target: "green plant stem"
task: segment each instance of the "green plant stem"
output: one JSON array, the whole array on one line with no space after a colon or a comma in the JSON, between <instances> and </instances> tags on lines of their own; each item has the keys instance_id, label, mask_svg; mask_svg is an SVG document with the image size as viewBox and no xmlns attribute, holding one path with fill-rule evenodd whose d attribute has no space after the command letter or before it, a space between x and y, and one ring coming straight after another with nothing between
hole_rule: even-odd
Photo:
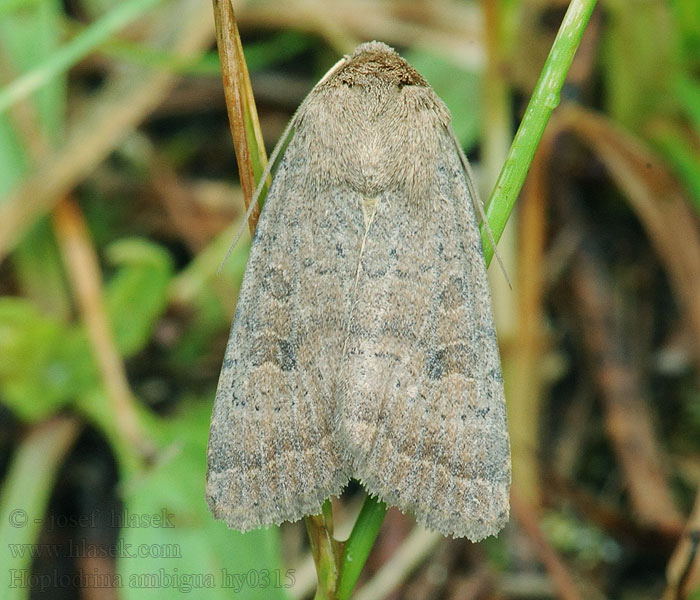
<instances>
[{"instance_id":1,"label":"green plant stem","mask_svg":"<svg viewBox=\"0 0 700 600\"><path fill-rule=\"evenodd\" d=\"M322 509L322 514L304 517L313 557L317 572L318 584L314 600L336 600L335 594L340 574L340 560L343 555L343 544L333 537L333 529L332 508L330 500L325 500Z\"/></svg>"},{"instance_id":2,"label":"green plant stem","mask_svg":"<svg viewBox=\"0 0 700 600\"><path fill-rule=\"evenodd\" d=\"M213 6L218 48L223 79L224 93L239 171L239 175L246 211L253 200L256 187L267 165L267 158L247 67L234 10L230 0L213 0ZM249 229L252 237L255 230L259 214L258 201L249 217ZM264 199L265 189L257 201Z\"/></svg>"},{"instance_id":3,"label":"green plant stem","mask_svg":"<svg viewBox=\"0 0 700 600\"><path fill-rule=\"evenodd\" d=\"M8 558L3 564L3 568L7 572L30 573L32 561L29 551L13 557L6 548L13 545L27 547L36 545L39 540L39 536L53 485L60 466L73 445L81 429L80 423L72 418L60 417L43 423L33 428L16 450L9 467L0 496L0 537L3 541ZM28 591L21 586L9 586L3 597L9 600L24 600L29 596Z\"/></svg>"},{"instance_id":4,"label":"green plant stem","mask_svg":"<svg viewBox=\"0 0 700 600\"><path fill-rule=\"evenodd\" d=\"M336 595L337 600L345 600L349 598L351 593L354 588L373 545L387 510L386 504L378 499L368 495L359 514L350 536L344 545L340 575Z\"/></svg>"},{"instance_id":5,"label":"green plant stem","mask_svg":"<svg viewBox=\"0 0 700 600\"><path fill-rule=\"evenodd\" d=\"M486 219L495 241L499 240L518 196L551 113L559 103L561 90L570 66L597 0L572 0L566 13L527 108L493 190L486 210ZM483 224L481 230L482 243L487 264L489 264L494 252Z\"/></svg>"}]
</instances>

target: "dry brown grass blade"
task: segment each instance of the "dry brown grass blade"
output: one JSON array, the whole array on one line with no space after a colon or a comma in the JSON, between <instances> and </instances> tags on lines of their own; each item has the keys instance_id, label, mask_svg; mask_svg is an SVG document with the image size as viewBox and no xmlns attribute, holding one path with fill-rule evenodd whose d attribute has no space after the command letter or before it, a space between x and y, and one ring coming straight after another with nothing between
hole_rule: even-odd
<instances>
[{"instance_id":1,"label":"dry brown grass blade","mask_svg":"<svg viewBox=\"0 0 700 600\"><path fill-rule=\"evenodd\" d=\"M594 491L588 489L581 484L571 480L552 469L546 472L547 482L546 490L547 496L546 501L548 505L558 505L565 504L575 510L584 520L594 524L624 545L631 547L643 547L652 555L664 561L672 551L678 539L678 531L667 531L658 528L655 523L642 523L625 507Z\"/></svg>"},{"instance_id":2,"label":"dry brown grass blade","mask_svg":"<svg viewBox=\"0 0 700 600\"><path fill-rule=\"evenodd\" d=\"M495 586L494 581L495 578L492 570L483 564L475 569L473 573L467 576L457 576L447 599L448 600L477 600L495 597L494 590Z\"/></svg>"},{"instance_id":3,"label":"dry brown grass blade","mask_svg":"<svg viewBox=\"0 0 700 600\"><path fill-rule=\"evenodd\" d=\"M662 453L657 442L647 395L634 365L621 343L624 333L618 324L614 308L612 285L599 258L583 246L574 259L571 268L570 283L582 339L604 407L605 426L624 474L631 503L641 523L652 524L670 535L677 535L682 527L682 518L675 506L663 466Z\"/></svg>"},{"instance_id":4,"label":"dry brown grass blade","mask_svg":"<svg viewBox=\"0 0 700 600\"><path fill-rule=\"evenodd\" d=\"M102 161L106 158L122 138L156 108L178 78L174 73L133 66L122 70L107 83L103 91L93 97L80 119L69 132L64 143L33 168L31 175L16 189L5 197L0 207L0 261L6 257L36 220L49 211L57 201L68 193ZM157 45L185 57L197 54L210 43L213 33L210 9L198 0L180 0L160 14L168 18L157 20L152 37Z\"/></svg>"},{"instance_id":5,"label":"dry brown grass blade","mask_svg":"<svg viewBox=\"0 0 700 600\"><path fill-rule=\"evenodd\" d=\"M607 168L610 175L624 193L626 199L639 218L664 265L676 297L683 309L697 342L694 346L698 354L695 359L700 362L700 259L700 233L697 217L686 200L684 193L677 181L663 162L637 139L616 128L609 120L584 109L569 107L561 111L557 122L559 127L574 133L589 146Z\"/></svg>"},{"instance_id":6,"label":"dry brown grass blade","mask_svg":"<svg viewBox=\"0 0 700 600\"><path fill-rule=\"evenodd\" d=\"M508 410L513 462L513 478L524 500L538 506L541 497L538 457L540 422L540 408L542 397L540 370L544 345L542 326L543 321L545 228L548 191L547 166L552 137L547 135L543 140L533 163L521 197L518 224L518 261L516 290L518 294L516 329L510 356L511 364L511 375L509 385Z\"/></svg>"},{"instance_id":7,"label":"dry brown grass blade","mask_svg":"<svg viewBox=\"0 0 700 600\"><path fill-rule=\"evenodd\" d=\"M239 22L245 29L292 29L309 32L322 37L339 53L351 52L358 42L375 39L400 46L422 46L443 55L449 55L459 63L478 70L484 65L484 53L481 41L483 30L480 9L476 3L454 2L416 2L361 0L335 0L331 2L320 0L293 1L283 3L263 2L251 2L239 10Z\"/></svg>"},{"instance_id":8,"label":"dry brown grass blade","mask_svg":"<svg viewBox=\"0 0 700 600\"><path fill-rule=\"evenodd\" d=\"M677 546L672 555L666 570L668 584L662 600L675 600L687 598L692 591L697 590L700 586L700 493L698 493L693 510L688 520L684 531Z\"/></svg>"},{"instance_id":9,"label":"dry brown grass blade","mask_svg":"<svg viewBox=\"0 0 700 600\"><path fill-rule=\"evenodd\" d=\"M516 489L511 488L511 507L515 517L532 544L535 553L544 566L560 598L564 600L580 600L581 596L572 577L563 561L548 541L539 526L535 510L525 501L521 500Z\"/></svg>"},{"instance_id":10,"label":"dry brown grass blade","mask_svg":"<svg viewBox=\"0 0 700 600\"><path fill-rule=\"evenodd\" d=\"M267 159L248 72L243 52L235 15L230 0L213 0L217 42L220 60L227 111L238 164L240 180L246 211L253 199L259 178L267 165ZM259 214L259 207L255 206L249 217L249 228L252 236L255 230Z\"/></svg>"},{"instance_id":11,"label":"dry brown grass blade","mask_svg":"<svg viewBox=\"0 0 700 600\"><path fill-rule=\"evenodd\" d=\"M138 417L135 399L129 387L125 368L115 344L103 300L99 262L81 211L75 202L67 198L56 205L54 212L54 229L87 333L108 397L112 404L113 412L119 431L140 454L142 458L148 458L154 453L154 448L148 439Z\"/></svg>"},{"instance_id":12,"label":"dry brown grass blade","mask_svg":"<svg viewBox=\"0 0 700 600\"><path fill-rule=\"evenodd\" d=\"M600 159L640 220L665 268L675 295L684 311L696 340L700 341L700 248L700 234L697 217L688 204L678 183L664 163L639 140L620 130L607 119L579 107L569 106L561 109L552 125L552 131L574 133ZM633 368L621 359L599 368L598 381L606 406L606 425L625 473L633 506L643 522L655 525L670 535L678 535L682 526L681 517L673 502L662 466L661 452L657 443L648 408L648 404ZM588 324L588 351L598 357L623 356L609 327L612 313L600 266L589 255L580 266L578 281L583 318ZM699 354L695 359L700 360L700 343L695 346Z\"/></svg>"}]
</instances>

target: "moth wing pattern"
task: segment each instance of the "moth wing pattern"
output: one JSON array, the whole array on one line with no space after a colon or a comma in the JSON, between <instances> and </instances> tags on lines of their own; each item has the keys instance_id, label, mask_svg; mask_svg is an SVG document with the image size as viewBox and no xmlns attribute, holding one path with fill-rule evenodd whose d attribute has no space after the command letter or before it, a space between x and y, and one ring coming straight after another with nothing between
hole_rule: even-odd
<instances>
[{"instance_id":1,"label":"moth wing pattern","mask_svg":"<svg viewBox=\"0 0 700 600\"><path fill-rule=\"evenodd\" d=\"M416 70L383 43L369 42L338 63L311 92L293 120L294 132L277 170L254 237L216 395L208 445L207 497L212 514L243 531L319 513L324 499L339 493L350 477L358 478L369 492L415 516L420 524L447 535L478 540L498 532L509 518L510 457L502 378L482 248L465 170L449 128L449 111Z\"/></svg>"},{"instance_id":2,"label":"moth wing pattern","mask_svg":"<svg viewBox=\"0 0 700 600\"><path fill-rule=\"evenodd\" d=\"M448 129L435 123L430 109L417 113L414 127L437 133L425 136L428 145L432 136L437 151L429 152L435 162L423 166L436 177L425 185L420 201L400 191L387 190L377 200L373 221L361 256L342 378L348 387L341 401L341 432L353 463L353 474L374 494L403 511L413 512L420 524L444 534L478 540L498 532L509 519L510 458L502 377L480 236L462 164Z\"/></svg>"},{"instance_id":3,"label":"moth wing pattern","mask_svg":"<svg viewBox=\"0 0 700 600\"><path fill-rule=\"evenodd\" d=\"M312 192L318 204L308 203L310 162L295 147L304 143L303 129L293 137L279 164L254 237L221 372L211 422L207 459L207 499L212 513L240 531L298 519L307 514L319 514L323 500L339 493L350 477L350 467L338 443L332 383L337 372L337 361L345 334L351 284L356 268L355 246L347 241L357 238L361 220L359 210L351 211L352 199L343 201L350 192L322 186ZM337 204L332 214L318 210L318 206Z\"/></svg>"}]
</instances>

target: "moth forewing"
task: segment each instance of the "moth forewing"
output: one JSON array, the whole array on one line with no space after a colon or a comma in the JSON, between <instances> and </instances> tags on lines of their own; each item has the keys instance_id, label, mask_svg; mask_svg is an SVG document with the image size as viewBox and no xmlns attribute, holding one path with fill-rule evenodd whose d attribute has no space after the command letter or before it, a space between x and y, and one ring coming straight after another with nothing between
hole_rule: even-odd
<instances>
[{"instance_id":1,"label":"moth forewing","mask_svg":"<svg viewBox=\"0 0 700 600\"><path fill-rule=\"evenodd\" d=\"M383 43L370 42L336 64L307 97L292 120L294 132L277 168L255 235L218 386L209 442L207 495L213 512L237 529L250 529L319 512L322 499L339 492L351 476L361 480L369 492L406 511L414 512L419 523L443 533L477 540L497 532L507 520L510 461L501 371L485 268L468 172L450 134L449 111L416 70Z\"/></svg>"}]
</instances>

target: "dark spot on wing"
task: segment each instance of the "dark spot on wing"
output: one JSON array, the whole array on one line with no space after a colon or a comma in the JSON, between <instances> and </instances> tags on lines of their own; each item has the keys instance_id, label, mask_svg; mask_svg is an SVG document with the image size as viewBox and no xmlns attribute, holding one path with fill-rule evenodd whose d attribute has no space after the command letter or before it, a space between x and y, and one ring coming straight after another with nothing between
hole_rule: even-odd
<instances>
[{"instance_id":1,"label":"dark spot on wing","mask_svg":"<svg viewBox=\"0 0 700 600\"><path fill-rule=\"evenodd\" d=\"M429 378L434 380L441 379L445 373L445 350L440 350L431 352L426 363L426 373Z\"/></svg>"},{"instance_id":2,"label":"dark spot on wing","mask_svg":"<svg viewBox=\"0 0 700 600\"><path fill-rule=\"evenodd\" d=\"M283 371L290 371L296 368L296 349L294 345L287 340L280 339L278 342L279 349L277 359L277 363Z\"/></svg>"},{"instance_id":3,"label":"dark spot on wing","mask_svg":"<svg viewBox=\"0 0 700 600\"><path fill-rule=\"evenodd\" d=\"M264 286L274 298L281 300L291 295L291 285L287 276L283 269L273 267L268 269L265 274L264 281Z\"/></svg>"},{"instance_id":4,"label":"dark spot on wing","mask_svg":"<svg viewBox=\"0 0 700 600\"><path fill-rule=\"evenodd\" d=\"M468 376L473 369L476 357L466 344L457 343L440 349L432 350L429 354L425 366L425 373L431 379L436 380L453 373L460 373Z\"/></svg>"},{"instance_id":5,"label":"dark spot on wing","mask_svg":"<svg viewBox=\"0 0 700 600\"><path fill-rule=\"evenodd\" d=\"M458 276L452 276L449 281L442 290L439 297L440 304L446 309L452 309L461 306L468 302L469 298L469 287L466 279Z\"/></svg>"},{"instance_id":6,"label":"dark spot on wing","mask_svg":"<svg viewBox=\"0 0 700 600\"><path fill-rule=\"evenodd\" d=\"M252 348L250 359L254 366L260 366L269 362L277 365L284 371L290 371L296 368L296 346L290 340L269 336L262 336L255 341Z\"/></svg>"}]
</instances>

